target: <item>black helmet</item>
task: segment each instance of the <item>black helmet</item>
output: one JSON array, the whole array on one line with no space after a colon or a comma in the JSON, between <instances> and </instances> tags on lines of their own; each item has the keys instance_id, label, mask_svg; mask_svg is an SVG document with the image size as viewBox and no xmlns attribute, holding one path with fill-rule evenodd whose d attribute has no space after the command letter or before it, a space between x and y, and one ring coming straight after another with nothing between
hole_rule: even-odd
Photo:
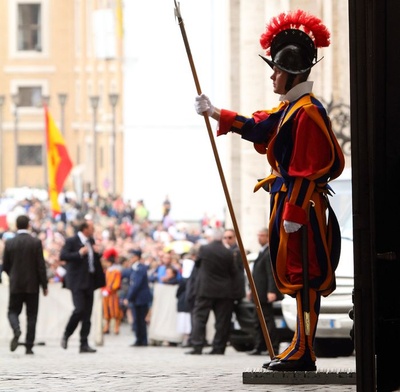
<instances>
[{"instance_id":1,"label":"black helmet","mask_svg":"<svg viewBox=\"0 0 400 392\"><path fill-rule=\"evenodd\" d=\"M271 54L272 60L260 55L270 66L272 68L275 66L282 70L292 74L301 74L306 72L310 69L317 63L316 59L317 51L311 38L305 33L300 30L290 29L280 32L275 38L272 43L271 50Z\"/></svg>"},{"instance_id":2,"label":"black helmet","mask_svg":"<svg viewBox=\"0 0 400 392\"><path fill-rule=\"evenodd\" d=\"M266 50L266 55L271 55L271 60L261 54L260 56L269 64L271 68L276 67L293 75L302 74L310 70L319 60L317 60L317 48L329 46L330 33L322 23L320 19L301 10L286 13L282 13L276 17L272 18L265 31L261 36L260 41L261 46Z\"/></svg>"}]
</instances>

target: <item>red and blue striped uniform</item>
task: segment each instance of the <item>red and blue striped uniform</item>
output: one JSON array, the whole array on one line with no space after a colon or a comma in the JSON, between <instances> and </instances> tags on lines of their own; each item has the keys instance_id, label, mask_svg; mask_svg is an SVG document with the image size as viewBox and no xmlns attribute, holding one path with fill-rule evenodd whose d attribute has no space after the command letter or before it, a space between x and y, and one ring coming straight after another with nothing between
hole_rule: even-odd
<instances>
[{"instance_id":1,"label":"red and blue striped uniform","mask_svg":"<svg viewBox=\"0 0 400 392\"><path fill-rule=\"evenodd\" d=\"M328 183L339 176L344 168L344 156L332 130L330 120L323 106L310 92L291 102L283 101L277 108L255 112L251 117L246 117L234 112L222 109L217 136L230 132L239 133L243 139L254 143L255 150L266 155L272 174L257 183L255 191L262 187L271 193L269 229L271 260L277 285L281 292L297 298L298 308L298 327L291 346L277 357L284 359L299 359L304 355L307 348L312 360L316 361L312 348L319 312L320 295L327 296L335 289L335 271L340 257L340 229L334 212L331 208L328 197L331 193ZM308 238L308 260L311 319L311 335L306 337L303 329L301 294L303 279L301 230L288 234L283 227L283 220L295 222L307 226Z\"/></svg>"}]
</instances>

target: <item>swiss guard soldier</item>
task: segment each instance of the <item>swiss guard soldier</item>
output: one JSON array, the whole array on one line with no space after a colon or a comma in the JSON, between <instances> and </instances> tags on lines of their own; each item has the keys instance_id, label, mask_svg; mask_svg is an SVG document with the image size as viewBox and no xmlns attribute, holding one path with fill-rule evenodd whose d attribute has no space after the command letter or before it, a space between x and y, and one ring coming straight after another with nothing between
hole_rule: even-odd
<instances>
[{"instance_id":1,"label":"swiss guard soldier","mask_svg":"<svg viewBox=\"0 0 400 392\"><path fill-rule=\"evenodd\" d=\"M242 139L252 142L257 152L265 155L271 170L268 176L256 184L254 192L264 187L270 194L269 238L272 266L277 287L283 293L296 298L297 308L297 325L292 342L285 350L263 365L265 369L276 371L316 371L316 359L313 346L319 315L321 295L326 297L335 290L335 271L340 257L340 228L328 199L331 193L328 183L340 175L344 167L344 156L331 128L331 122L322 104L312 93L313 82L308 80L312 67L320 61L317 57L317 48L330 46L330 33L320 19L301 10L297 10L280 14L271 19L260 39L261 46L267 52L262 57L272 69L273 92L280 95L280 105L270 110L260 110L247 117L236 112L214 107L208 97L202 94L195 98L195 107L198 114L206 114L218 121L217 136L226 135L229 131L241 135Z\"/></svg>"}]
</instances>

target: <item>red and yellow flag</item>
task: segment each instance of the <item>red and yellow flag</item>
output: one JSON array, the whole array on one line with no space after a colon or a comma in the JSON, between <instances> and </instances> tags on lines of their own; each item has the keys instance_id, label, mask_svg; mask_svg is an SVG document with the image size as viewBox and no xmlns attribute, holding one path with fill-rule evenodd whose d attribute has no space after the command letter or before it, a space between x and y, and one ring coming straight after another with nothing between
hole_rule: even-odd
<instances>
[{"instance_id":1,"label":"red and yellow flag","mask_svg":"<svg viewBox=\"0 0 400 392\"><path fill-rule=\"evenodd\" d=\"M58 195L62 190L66 179L72 169L73 165L68 153L62 134L57 127L46 106L44 107L45 113L46 131L47 153L48 180L49 182L49 198L52 211L54 216L62 212L58 200Z\"/></svg>"}]
</instances>

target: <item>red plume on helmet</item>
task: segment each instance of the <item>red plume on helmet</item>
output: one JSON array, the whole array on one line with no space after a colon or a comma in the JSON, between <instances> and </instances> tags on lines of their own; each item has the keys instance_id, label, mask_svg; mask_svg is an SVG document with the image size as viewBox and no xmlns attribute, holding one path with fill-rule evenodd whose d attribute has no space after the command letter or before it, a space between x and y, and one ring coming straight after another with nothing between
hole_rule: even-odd
<instances>
[{"instance_id":1,"label":"red plume on helmet","mask_svg":"<svg viewBox=\"0 0 400 392\"><path fill-rule=\"evenodd\" d=\"M260 55L270 66L271 68L276 67L293 74L300 74L306 72L317 63L317 48L330 46L330 33L320 19L302 10L280 13L269 22L264 33L260 36L260 43L267 55L271 55L272 60Z\"/></svg>"},{"instance_id":2,"label":"red plume on helmet","mask_svg":"<svg viewBox=\"0 0 400 392\"><path fill-rule=\"evenodd\" d=\"M114 262L116 261L118 257L118 253L116 249L114 248L107 248L103 253L103 257L104 259L109 261Z\"/></svg>"},{"instance_id":3,"label":"red plume on helmet","mask_svg":"<svg viewBox=\"0 0 400 392\"><path fill-rule=\"evenodd\" d=\"M298 10L294 11L284 12L272 18L266 28L265 33L261 35L260 42L262 48L266 50L267 55L271 54L270 50L274 38L282 31L290 29L298 29L304 31L312 40L316 48L325 47L330 46L330 34L327 28L320 19L302 10Z\"/></svg>"}]
</instances>

